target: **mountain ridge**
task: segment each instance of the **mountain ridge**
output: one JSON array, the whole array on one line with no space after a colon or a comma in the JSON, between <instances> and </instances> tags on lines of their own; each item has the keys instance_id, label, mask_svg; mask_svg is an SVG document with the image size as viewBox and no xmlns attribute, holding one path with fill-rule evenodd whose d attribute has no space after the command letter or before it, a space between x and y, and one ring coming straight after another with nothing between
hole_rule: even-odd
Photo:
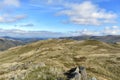
<instances>
[{"instance_id":1,"label":"mountain ridge","mask_svg":"<svg viewBox=\"0 0 120 80\"><path fill-rule=\"evenodd\" d=\"M88 40L86 39L90 40L89 39L97 40L109 43L113 43L120 42L120 35L110 35L102 36L98 36L84 35L80 35L82 36L78 36L64 37L59 38L62 39L67 39L80 40Z\"/></svg>"},{"instance_id":2,"label":"mountain ridge","mask_svg":"<svg viewBox=\"0 0 120 80\"><path fill-rule=\"evenodd\" d=\"M3 51L13 47L14 49L14 47L23 45L27 44L41 40L46 40L48 38L16 38L7 36L4 36L0 37L0 51Z\"/></svg>"},{"instance_id":3,"label":"mountain ridge","mask_svg":"<svg viewBox=\"0 0 120 80\"><path fill-rule=\"evenodd\" d=\"M10 39L2 38L0 38L0 51L3 51L8 49L12 47L23 45L25 44L22 42L22 41Z\"/></svg>"},{"instance_id":4,"label":"mountain ridge","mask_svg":"<svg viewBox=\"0 0 120 80\"><path fill-rule=\"evenodd\" d=\"M114 46L114 45L103 42L102 42L95 40L82 40L82 41L63 39L51 39L47 40L44 40L36 42L22 46L17 47L0 53L0 79L5 80L13 78L17 80L17 79L24 80L45 80L49 79L51 80L55 80L59 77L64 77L63 73L73 67L80 66L85 66L87 71L88 77L88 78L95 77L99 80L119 80L120 76L119 74L120 68L119 69L120 63L120 47Z\"/></svg>"}]
</instances>

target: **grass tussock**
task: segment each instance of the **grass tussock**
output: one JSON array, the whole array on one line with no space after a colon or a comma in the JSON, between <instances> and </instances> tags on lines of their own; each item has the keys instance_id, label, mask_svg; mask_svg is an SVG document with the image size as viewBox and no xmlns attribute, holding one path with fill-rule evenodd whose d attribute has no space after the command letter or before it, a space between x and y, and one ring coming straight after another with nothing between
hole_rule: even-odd
<instances>
[{"instance_id":1,"label":"grass tussock","mask_svg":"<svg viewBox=\"0 0 120 80\"><path fill-rule=\"evenodd\" d=\"M64 80L65 76L62 74L66 71L71 68L78 66L85 66L87 70L88 77L90 78L94 76L99 80L119 80L120 78L120 48L114 45L98 41L94 40L78 41L70 40L54 39L56 40L46 40L40 41L30 44L14 48L0 53L0 80L4 80L11 79L11 75L14 79L16 75L18 79L21 75L23 79L20 80L54 80L63 78ZM17 68L14 66L18 66Z\"/></svg>"}]
</instances>

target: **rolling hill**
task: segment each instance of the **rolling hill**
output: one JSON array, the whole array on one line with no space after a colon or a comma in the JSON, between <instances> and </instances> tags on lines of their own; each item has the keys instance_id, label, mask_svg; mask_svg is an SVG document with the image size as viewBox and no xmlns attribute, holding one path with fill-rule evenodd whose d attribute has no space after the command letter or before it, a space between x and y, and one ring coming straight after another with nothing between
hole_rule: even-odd
<instances>
[{"instance_id":1,"label":"rolling hill","mask_svg":"<svg viewBox=\"0 0 120 80\"><path fill-rule=\"evenodd\" d=\"M64 37L59 38L62 39L67 39L80 40L89 40L89 39L93 40L97 40L109 43L113 43L120 42L120 35L113 35L101 36L97 36L85 35L81 35L83 36L78 36Z\"/></svg>"},{"instance_id":2,"label":"rolling hill","mask_svg":"<svg viewBox=\"0 0 120 80\"><path fill-rule=\"evenodd\" d=\"M1 37L0 38L0 51L3 51L13 47L27 44L41 40L46 40L48 38L16 38L7 36L3 36Z\"/></svg>"},{"instance_id":3,"label":"rolling hill","mask_svg":"<svg viewBox=\"0 0 120 80\"><path fill-rule=\"evenodd\" d=\"M62 77L63 79L61 80L64 80L65 76L62 74L71 68L78 66L82 66L86 67L88 78L95 77L99 80L119 80L120 78L120 44L114 44L114 45L99 41L95 40L84 40L78 41L74 40L62 39L52 39L48 40L44 40L36 42L22 46L15 47L0 53L0 80L57 80L55 79L60 80Z\"/></svg>"},{"instance_id":4,"label":"rolling hill","mask_svg":"<svg viewBox=\"0 0 120 80\"><path fill-rule=\"evenodd\" d=\"M35 42L41 40L47 40L49 38L38 38L40 37L36 38L31 38L19 37L18 38L16 37L4 36L0 37L3 38L13 40L20 41L24 43L25 44Z\"/></svg>"},{"instance_id":5,"label":"rolling hill","mask_svg":"<svg viewBox=\"0 0 120 80\"><path fill-rule=\"evenodd\" d=\"M0 38L0 51L2 51L10 48L13 47L20 45L23 45L24 43L20 41L16 40L8 39L4 38Z\"/></svg>"}]
</instances>

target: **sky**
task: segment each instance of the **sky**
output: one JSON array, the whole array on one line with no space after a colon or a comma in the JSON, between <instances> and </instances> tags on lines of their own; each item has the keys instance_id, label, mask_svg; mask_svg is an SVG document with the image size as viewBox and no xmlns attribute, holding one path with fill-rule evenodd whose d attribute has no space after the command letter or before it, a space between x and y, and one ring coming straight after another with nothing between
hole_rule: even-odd
<instances>
[{"instance_id":1,"label":"sky","mask_svg":"<svg viewBox=\"0 0 120 80\"><path fill-rule=\"evenodd\" d=\"M89 35L120 35L120 4L119 6L120 0L0 0L0 36L22 37L59 37L70 36Z\"/></svg>"}]
</instances>

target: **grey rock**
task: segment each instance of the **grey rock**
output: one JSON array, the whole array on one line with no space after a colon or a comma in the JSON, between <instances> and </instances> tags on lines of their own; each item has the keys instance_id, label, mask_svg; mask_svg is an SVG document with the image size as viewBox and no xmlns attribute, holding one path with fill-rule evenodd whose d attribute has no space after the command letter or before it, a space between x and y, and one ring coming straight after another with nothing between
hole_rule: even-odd
<instances>
[{"instance_id":1,"label":"grey rock","mask_svg":"<svg viewBox=\"0 0 120 80\"><path fill-rule=\"evenodd\" d=\"M90 80L97 80L96 77L92 77Z\"/></svg>"}]
</instances>

